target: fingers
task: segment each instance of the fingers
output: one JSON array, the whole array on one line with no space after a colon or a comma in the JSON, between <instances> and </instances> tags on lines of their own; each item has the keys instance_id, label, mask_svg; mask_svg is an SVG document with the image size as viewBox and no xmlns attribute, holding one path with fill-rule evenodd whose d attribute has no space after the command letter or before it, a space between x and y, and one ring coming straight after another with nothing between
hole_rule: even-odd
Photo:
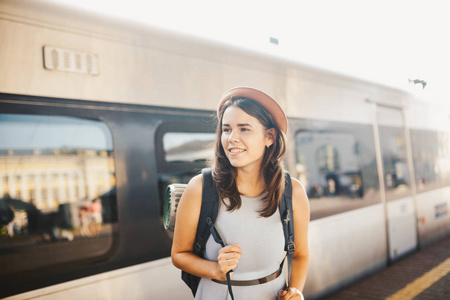
<instances>
[{"instance_id":1,"label":"fingers","mask_svg":"<svg viewBox=\"0 0 450 300\"><path fill-rule=\"evenodd\" d=\"M240 254L244 253L243 252L241 248L239 248L238 244L232 244L234 245L229 245L220 249L219 252L218 258L219 272L220 273L222 278L226 278L226 274L231 270L234 270L237 266L240 259Z\"/></svg>"},{"instance_id":2,"label":"fingers","mask_svg":"<svg viewBox=\"0 0 450 300\"><path fill-rule=\"evenodd\" d=\"M293 288L288 288L287 290L283 290L279 291L278 296L278 300L288 300L303 299L301 295L295 291L297 290Z\"/></svg>"},{"instance_id":3,"label":"fingers","mask_svg":"<svg viewBox=\"0 0 450 300\"><path fill-rule=\"evenodd\" d=\"M280 300L284 299L284 296L289 292L286 290L280 290L278 294L278 300Z\"/></svg>"}]
</instances>

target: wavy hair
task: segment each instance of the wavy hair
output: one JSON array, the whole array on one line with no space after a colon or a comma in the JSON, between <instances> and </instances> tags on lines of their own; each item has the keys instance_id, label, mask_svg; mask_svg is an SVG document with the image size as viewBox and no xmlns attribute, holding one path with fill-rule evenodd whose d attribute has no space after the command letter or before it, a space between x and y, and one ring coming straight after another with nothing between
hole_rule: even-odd
<instances>
[{"instance_id":1,"label":"wavy hair","mask_svg":"<svg viewBox=\"0 0 450 300\"><path fill-rule=\"evenodd\" d=\"M283 195L285 178L283 170L283 158L286 151L286 139L284 134L276 124L272 116L262 105L251 99L239 97L230 99L225 102L218 113L218 119L216 132L215 155L215 159L213 165L213 177L217 185L217 189L219 197L227 208L227 211L233 211L240 208L242 204L240 195L236 184L237 172L236 168L231 165L224 151L221 140L222 132L222 123L223 115L226 109L231 106L235 106L241 109L249 115L259 120L266 130L273 128L276 130L276 136L273 137L274 142L270 147L266 148L262 162L261 169L266 186L267 193L263 199L263 208L258 212L261 217L269 217L275 213ZM229 199L229 204L224 201L225 197Z\"/></svg>"}]
</instances>

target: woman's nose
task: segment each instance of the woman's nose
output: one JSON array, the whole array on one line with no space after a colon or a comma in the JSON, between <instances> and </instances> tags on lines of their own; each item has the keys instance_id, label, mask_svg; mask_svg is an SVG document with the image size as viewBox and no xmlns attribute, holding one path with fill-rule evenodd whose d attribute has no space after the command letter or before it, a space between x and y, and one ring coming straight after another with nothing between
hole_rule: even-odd
<instances>
[{"instance_id":1,"label":"woman's nose","mask_svg":"<svg viewBox=\"0 0 450 300\"><path fill-rule=\"evenodd\" d=\"M229 135L228 140L230 142L237 142L239 140L239 136L238 131L234 130L232 130Z\"/></svg>"}]
</instances>

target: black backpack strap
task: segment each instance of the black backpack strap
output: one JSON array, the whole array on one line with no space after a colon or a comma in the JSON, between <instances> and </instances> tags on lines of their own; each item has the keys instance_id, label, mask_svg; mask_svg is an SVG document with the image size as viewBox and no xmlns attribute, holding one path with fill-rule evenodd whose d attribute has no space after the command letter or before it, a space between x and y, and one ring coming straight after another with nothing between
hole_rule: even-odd
<instances>
[{"instance_id":1,"label":"black backpack strap","mask_svg":"<svg viewBox=\"0 0 450 300\"><path fill-rule=\"evenodd\" d=\"M219 206L219 200L215 184L212 178L212 169L203 169L202 172L203 183L202 192L202 201L201 208L194 246L193 253L203 258L206 246L206 243L210 234L210 223L214 224L218 214ZM190 287L192 292L195 297L199 283L200 277L191 274L184 271L182 271L182 280Z\"/></svg>"},{"instance_id":2,"label":"black backpack strap","mask_svg":"<svg viewBox=\"0 0 450 300\"><path fill-rule=\"evenodd\" d=\"M209 226L210 220L214 224L218 214L219 206L219 198L217 192L215 183L212 177L212 169L203 169L202 172L203 183L202 194L202 203L200 215L197 230L196 236L196 240L194 244L194 253L203 257L206 245L208 239L210 234L210 230Z\"/></svg>"},{"instance_id":3,"label":"black backpack strap","mask_svg":"<svg viewBox=\"0 0 450 300\"><path fill-rule=\"evenodd\" d=\"M291 267L292 259L292 255L295 250L294 237L295 239L294 228L293 216L292 193L292 184L290 174L285 170L285 188L280 204L279 209L281 217L285 239L285 251L287 252L288 264L288 282L290 279Z\"/></svg>"},{"instance_id":4,"label":"black backpack strap","mask_svg":"<svg viewBox=\"0 0 450 300\"><path fill-rule=\"evenodd\" d=\"M210 228L210 232L212 236L216 243L220 244L223 247L227 246L226 245L223 240L213 223L212 220L208 220L208 224ZM229 270L226 275L227 281L228 291L230 295L232 300L234 300L234 296L232 291L231 280L231 275L230 275L233 270Z\"/></svg>"}]
</instances>

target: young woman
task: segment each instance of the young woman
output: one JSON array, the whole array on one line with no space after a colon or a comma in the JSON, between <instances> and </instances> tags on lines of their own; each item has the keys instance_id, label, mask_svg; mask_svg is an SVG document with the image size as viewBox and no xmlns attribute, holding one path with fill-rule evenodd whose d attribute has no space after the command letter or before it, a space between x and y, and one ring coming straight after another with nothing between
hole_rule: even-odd
<instances>
[{"instance_id":1,"label":"young woman","mask_svg":"<svg viewBox=\"0 0 450 300\"><path fill-rule=\"evenodd\" d=\"M218 119L217 134L213 175L221 201L218 215L215 225L227 246L223 247L217 244L211 236L206 245L205 258L200 258L192 252L200 213L202 197L202 176L198 175L190 181L180 201L178 208L172 250L172 261L175 266L201 278L195 299L227 299L228 293L226 282L226 273L232 269L232 281L246 281L260 279L258 283L248 286L233 285L233 293L236 300L245 299L302 299L301 293L305 283L309 261L308 242L309 206L305 190L299 181L292 179L292 195L295 238L295 250L293 254L290 281L286 284L284 274L280 274L280 264L284 257L284 235L278 206L284 190L285 180L282 164L286 143L287 119L282 109L274 99L259 90L243 87L239 87L230 90L223 95L217 110Z\"/></svg>"}]
</instances>

